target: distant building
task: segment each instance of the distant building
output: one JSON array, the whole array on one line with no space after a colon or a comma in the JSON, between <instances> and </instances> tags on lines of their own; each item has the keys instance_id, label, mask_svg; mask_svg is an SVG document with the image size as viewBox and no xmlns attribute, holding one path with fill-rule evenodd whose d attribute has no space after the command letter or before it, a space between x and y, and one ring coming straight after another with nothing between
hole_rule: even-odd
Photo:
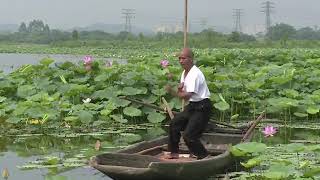
<instances>
[{"instance_id":1,"label":"distant building","mask_svg":"<svg viewBox=\"0 0 320 180\"><path fill-rule=\"evenodd\" d=\"M173 25L167 24L163 24L156 26L153 30L153 32L158 33L160 32L165 33L175 33L181 31L183 31L183 29L182 25L178 24Z\"/></svg>"},{"instance_id":2,"label":"distant building","mask_svg":"<svg viewBox=\"0 0 320 180\"><path fill-rule=\"evenodd\" d=\"M260 25L254 24L256 25L249 25L244 27L243 29L243 33L252 35L256 35L255 34L263 32L264 34L265 30L265 25Z\"/></svg>"}]
</instances>

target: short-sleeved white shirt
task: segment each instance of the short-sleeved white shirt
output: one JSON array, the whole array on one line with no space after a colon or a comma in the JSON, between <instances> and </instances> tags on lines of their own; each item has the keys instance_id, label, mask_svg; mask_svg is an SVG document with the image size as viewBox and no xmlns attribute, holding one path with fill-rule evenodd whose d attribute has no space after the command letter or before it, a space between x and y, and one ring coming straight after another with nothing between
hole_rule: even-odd
<instances>
[{"instance_id":1,"label":"short-sleeved white shirt","mask_svg":"<svg viewBox=\"0 0 320 180\"><path fill-rule=\"evenodd\" d=\"M210 97L210 92L207 86L207 84L204 76L200 69L194 65L190 70L187 75L188 76L184 77L185 71L185 69L182 73L180 81L182 83L184 83L184 87L183 90L187 92L192 92L193 94L189 100L189 101L196 102L197 102Z\"/></svg>"}]
</instances>

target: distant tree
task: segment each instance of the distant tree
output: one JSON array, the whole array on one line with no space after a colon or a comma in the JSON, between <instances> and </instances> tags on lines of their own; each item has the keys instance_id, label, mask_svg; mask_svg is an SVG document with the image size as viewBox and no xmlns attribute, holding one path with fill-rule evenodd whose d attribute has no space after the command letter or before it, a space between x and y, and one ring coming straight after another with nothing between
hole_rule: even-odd
<instances>
[{"instance_id":1,"label":"distant tree","mask_svg":"<svg viewBox=\"0 0 320 180\"><path fill-rule=\"evenodd\" d=\"M82 39L99 40L109 40L113 38L113 35L109 33L103 31L97 30L93 31L82 31L78 33L80 38Z\"/></svg>"},{"instance_id":2,"label":"distant tree","mask_svg":"<svg viewBox=\"0 0 320 180\"><path fill-rule=\"evenodd\" d=\"M26 24L23 22L22 22L19 27L18 32L21 33L27 33L28 32Z\"/></svg>"},{"instance_id":3,"label":"distant tree","mask_svg":"<svg viewBox=\"0 0 320 180\"><path fill-rule=\"evenodd\" d=\"M206 29L201 32L205 37L205 39L206 37L208 41L211 42L213 41L215 36L216 36L216 32L212 29Z\"/></svg>"},{"instance_id":4,"label":"distant tree","mask_svg":"<svg viewBox=\"0 0 320 180\"><path fill-rule=\"evenodd\" d=\"M144 36L142 32L140 32L138 36L140 41L143 41L144 40Z\"/></svg>"},{"instance_id":5,"label":"distant tree","mask_svg":"<svg viewBox=\"0 0 320 180\"><path fill-rule=\"evenodd\" d=\"M241 34L238 32L232 32L230 35L230 37L228 39L229 42L240 42L241 40Z\"/></svg>"},{"instance_id":6,"label":"distant tree","mask_svg":"<svg viewBox=\"0 0 320 180\"><path fill-rule=\"evenodd\" d=\"M50 29L48 24L45 25L43 30L45 34L49 35L50 33Z\"/></svg>"},{"instance_id":7,"label":"distant tree","mask_svg":"<svg viewBox=\"0 0 320 180\"><path fill-rule=\"evenodd\" d=\"M320 34L315 30L309 27L306 27L302 28L298 30L297 29L296 35L296 39L303 40L319 40L320 38Z\"/></svg>"},{"instance_id":8,"label":"distant tree","mask_svg":"<svg viewBox=\"0 0 320 180\"><path fill-rule=\"evenodd\" d=\"M28 32L33 33L40 33L45 32L45 26L43 22L44 21L38 20L34 20L30 22L27 29L28 29Z\"/></svg>"},{"instance_id":9,"label":"distant tree","mask_svg":"<svg viewBox=\"0 0 320 180\"><path fill-rule=\"evenodd\" d=\"M127 40L129 37L130 33L125 31L121 31L118 35L117 38L122 41L125 40Z\"/></svg>"},{"instance_id":10,"label":"distant tree","mask_svg":"<svg viewBox=\"0 0 320 180\"><path fill-rule=\"evenodd\" d=\"M73 30L72 33L72 39L74 40L78 40L79 38L79 34L77 30Z\"/></svg>"},{"instance_id":11,"label":"distant tree","mask_svg":"<svg viewBox=\"0 0 320 180\"><path fill-rule=\"evenodd\" d=\"M278 40L289 39L293 39L296 33L296 29L292 26L287 24L281 23L280 24L276 24L275 26L270 27L270 31L265 35L272 40Z\"/></svg>"},{"instance_id":12,"label":"distant tree","mask_svg":"<svg viewBox=\"0 0 320 180\"><path fill-rule=\"evenodd\" d=\"M256 41L256 38L254 36L243 33L241 33L240 36L241 42L251 42Z\"/></svg>"},{"instance_id":13,"label":"distant tree","mask_svg":"<svg viewBox=\"0 0 320 180\"><path fill-rule=\"evenodd\" d=\"M246 34L237 32L232 32L229 36L228 41L231 42L249 42L256 41L255 37L251 35Z\"/></svg>"},{"instance_id":14,"label":"distant tree","mask_svg":"<svg viewBox=\"0 0 320 180\"><path fill-rule=\"evenodd\" d=\"M158 41L161 41L163 38L164 40L165 34L164 32L157 32L156 37L155 35L155 39Z\"/></svg>"},{"instance_id":15,"label":"distant tree","mask_svg":"<svg viewBox=\"0 0 320 180\"><path fill-rule=\"evenodd\" d=\"M59 30L53 29L52 31L51 29L50 38L51 36L51 41L66 41L71 40L71 36L70 32L64 32Z\"/></svg>"},{"instance_id":16,"label":"distant tree","mask_svg":"<svg viewBox=\"0 0 320 180\"><path fill-rule=\"evenodd\" d=\"M262 39L266 36L265 35L263 32L259 32L255 34L255 37L258 39Z\"/></svg>"}]
</instances>

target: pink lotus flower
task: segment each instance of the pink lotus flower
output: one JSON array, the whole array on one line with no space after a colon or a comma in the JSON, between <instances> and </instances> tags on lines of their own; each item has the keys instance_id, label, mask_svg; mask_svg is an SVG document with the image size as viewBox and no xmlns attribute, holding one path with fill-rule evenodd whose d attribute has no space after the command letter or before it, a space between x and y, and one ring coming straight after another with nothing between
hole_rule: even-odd
<instances>
[{"instance_id":1,"label":"pink lotus flower","mask_svg":"<svg viewBox=\"0 0 320 180\"><path fill-rule=\"evenodd\" d=\"M162 60L160 63L160 64L163 68L167 68L169 64L169 61L167 60Z\"/></svg>"},{"instance_id":2,"label":"pink lotus flower","mask_svg":"<svg viewBox=\"0 0 320 180\"><path fill-rule=\"evenodd\" d=\"M85 56L83 60L84 61L84 65L88 65L92 63L93 59L92 56Z\"/></svg>"},{"instance_id":3,"label":"pink lotus flower","mask_svg":"<svg viewBox=\"0 0 320 180\"><path fill-rule=\"evenodd\" d=\"M277 131L277 129L275 127L271 126L266 126L262 132L265 136L266 137L272 137Z\"/></svg>"}]
</instances>

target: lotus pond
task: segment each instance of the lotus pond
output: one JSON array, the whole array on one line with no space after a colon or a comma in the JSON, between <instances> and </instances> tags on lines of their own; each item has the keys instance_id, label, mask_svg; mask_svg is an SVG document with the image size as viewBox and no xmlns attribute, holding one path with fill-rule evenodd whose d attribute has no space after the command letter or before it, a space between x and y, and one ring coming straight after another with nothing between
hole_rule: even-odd
<instances>
[{"instance_id":1,"label":"lotus pond","mask_svg":"<svg viewBox=\"0 0 320 180\"><path fill-rule=\"evenodd\" d=\"M36 134L25 134L17 136L0 136L0 167L3 173L6 168L9 173L9 179L15 180L24 178L27 179L41 180L45 179L56 180L70 180L109 179L108 177L97 171L87 166L87 162L91 156L104 152L114 151L127 146L129 144L143 140L153 139L167 133L162 128L156 127L146 127L141 126L137 127L131 127L131 129L137 129L129 133L130 126L125 129L127 130L109 130L88 134L82 134L78 133L70 134L52 134L48 135Z\"/></svg>"},{"instance_id":2,"label":"lotus pond","mask_svg":"<svg viewBox=\"0 0 320 180\"><path fill-rule=\"evenodd\" d=\"M134 126L119 130L107 130L100 132L85 134L76 133L70 134L52 134L48 135L36 134L27 134L12 136L0 136L0 168L3 173L6 168L9 173L8 179L16 180L14 179L55 180L90 180L109 179L108 177L86 165L87 160L92 156L101 153L114 151L133 143L143 140L149 140L167 134L163 128L159 127L146 126ZM296 141L315 142L320 141L319 135L319 130L313 130L298 128L293 128L277 127L277 133L271 137L265 138L260 129L257 129L254 140L261 143L252 143L233 147L234 154L242 157L242 166L237 169L241 172L225 172L232 179L260 179L268 177L272 179L286 179L284 178L292 179L297 176L302 176L306 173L310 173L309 177L319 173L317 166L319 165L319 154L317 153L320 149L320 145L306 145L294 143L290 143ZM247 168L250 173L244 171L243 166ZM310 172L311 167L316 172ZM266 125L261 125L261 128Z\"/></svg>"},{"instance_id":3,"label":"lotus pond","mask_svg":"<svg viewBox=\"0 0 320 180\"><path fill-rule=\"evenodd\" d=\"M8 168L9 178L15 179L15 173L19 178L28 177L46 179L77 179L106 178L87 168L83 169L84 162L91 156L102 151L112 151L148 137L153 138L165 133L160 127L167 123L169 118L164 112L134 103L124 98L136 99L145 103L163 107L162 97L166 99L173 110L180 111L181 101L166 93L164 87L167 85L176 86L181 72L176 56L176 49L131 50L127 49L88 49L82 48L56 49L45 47L30 48L22 46L15 49L0 47L0 52L28 53L41 51L47 54L73 54L83 56L79 61L59 61L46 56L37 64L25 64L9 72L0 72L0 101L1 169ZM229 175L233 178L270 179L314 178L319 172L319 158L317 154L319 138L318 128L320 105L320 51L305 49L230 49L195 49L197 63L205 74L209 88L212 93L211 99L214 104L214 120L232 124L243 123L254 119L263 111L267 112L266 118L275 121L271 125L277 128L278 132L272 137L264 138L260 128L255 139L258 143L233 148L236 155L243 158L242 163L250 173ZM115 61L106 61L103 57L126 58L128 63L122 64ZM271 157L281 157L284 152L281 162L274 162ZM315 144L310 146L302 144L307 142ZM143 131L138 133L139 128Z\"/></svg>"}]
</instances>

